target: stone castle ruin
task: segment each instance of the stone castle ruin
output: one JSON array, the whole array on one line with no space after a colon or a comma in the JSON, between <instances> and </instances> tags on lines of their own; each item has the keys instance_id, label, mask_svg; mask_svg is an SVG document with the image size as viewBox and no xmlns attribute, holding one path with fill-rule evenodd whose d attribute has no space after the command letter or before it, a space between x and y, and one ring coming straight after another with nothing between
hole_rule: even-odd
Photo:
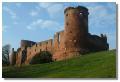
<instances>
[{"instance_id":1,"label":"stone castle ruin","mask_svg":"<svg viewBox=\"0 0 120 82\"><path fill-rule=\"evenodd\" d=\"M42 51L49 51L52 55L52 60L55 61L63 60L65 59L72 58L72 57L88 53L89 52L93 52L107 50L109 49L109 46L107 42L107 38L106 35L101 34L101 36L93 35L90 34L88 28L88 16L89 14L88 9L82 6L77 6L79 7L69 7L64 10L65 20L64 29L65 27L64 31L56 32L53 39L51 39L44 41L40 42L36 42L25 40L21 40L21 44L20 48L18 48L15 52L13 48L11 56L12 60L11 63L14 65L29 64L31 60L36 54L41 52Z\"/></svg>"}]
</instances>

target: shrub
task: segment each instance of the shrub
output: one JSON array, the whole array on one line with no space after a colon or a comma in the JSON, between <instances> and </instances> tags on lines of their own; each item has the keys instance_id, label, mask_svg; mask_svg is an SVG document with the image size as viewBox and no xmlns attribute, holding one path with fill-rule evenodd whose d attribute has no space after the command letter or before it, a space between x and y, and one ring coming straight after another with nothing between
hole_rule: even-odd
<instances>
[{"instance_id":1,"label":"shrub","mask_svg":"<svg viewBox=\"0 0 120 82\"><path fill-rule=\"evenodd\" d=\"M34 64L47 63L52 62L52 57L51 53L50 53L47 51L43 51L39 53L34 56L31 60L30 64Z\"/></svg>"}]
</instances>

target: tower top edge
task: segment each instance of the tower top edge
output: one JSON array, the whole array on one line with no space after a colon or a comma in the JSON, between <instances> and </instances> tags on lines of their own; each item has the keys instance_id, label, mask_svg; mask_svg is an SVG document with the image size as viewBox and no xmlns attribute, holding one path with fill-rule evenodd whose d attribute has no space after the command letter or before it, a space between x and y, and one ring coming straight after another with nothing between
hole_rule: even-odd
<instances>
[{"instance_id":1,"label":"tower top edge","mask_svg":"<svg viewBox=\"0 0 120 82\"><path fill-rule=\"evenodd\" d=\"M88 12L88 8L87 8L83 6L79 6L75 7L67 7L64 11L65 14L68 10L74 9L79 10L83 10Z\"/></svg>"}]
</instances>

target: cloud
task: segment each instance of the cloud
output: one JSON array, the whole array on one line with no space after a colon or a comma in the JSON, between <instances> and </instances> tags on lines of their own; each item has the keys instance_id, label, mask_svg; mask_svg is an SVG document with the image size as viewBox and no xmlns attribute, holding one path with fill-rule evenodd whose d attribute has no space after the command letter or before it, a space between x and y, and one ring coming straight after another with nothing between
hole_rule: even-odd
<instances>
[{"instance_id":1,"label":"cloud","mask_svg":"<svg viewBox=\"0 0 120 82\"><path fill-rule=\"evenodd\" d=\"M2 27L2 31L5 32L6 32L9 27L7 25L3 25Z\"/></svg>"},{"instance_id":2,"label":"cloud","mask_svg":"<svg viewBox=\"0 0 120 82\"><path fill-rule=\"evenodd\" d=\"M28 24L27 29L31 30L39 27L39 25L40 27L43 22L43 20L41 19L37 19L39 20L33 21L29 26Z\"/></svg>"},{"instance_id":3,"label":"cloud","mask_svg":"<svg viewBox=\"0 0 120 82\"><path fill-rule=\"evenodd\" d=\"M114 13L108 12L112 9L108 9L108 7L102 5L100 6L95 5L97 6L93 7L89 7L90 16L89 17L89 22L90 20L89 24L92 32L93 31L95 33L99 33L103 31L105 30L107 32L109 30L113 31L113 29L115 29L116 16L114 11ZM101 29L101 31L100 30L98 31L95 30L99 30L97 29Z\"/></svg>"},{"instance_id":4,"label":"cloud","mask_svg":"<svg viewBox=\"0 0 120 82\"><path fill-rule=\"evenodd\" d=\"M51 16L49 17L53 19L57 19L61 18L62 15L63 17L63 13L60 13L64 11L64 7L62 3L39 3L38 8L37 6L37 10L39 8L43 8L47 11L49 16Z\"/></svg>"},{"instance_id":5,"label":"cloud","mask_svg":"<svg viewBox=\"0 0 120 82\"><path fill-rule=\"evenodd\" d=\"M17 7L21 7L22 3L19 3L19 2L15 4Z\"/></svg>"},{"instance_id":6,"label":"cloud","mask_svg":"<svg viewBox=\"0 0 120 82\"><path fill-rule=\"evenodd\" d=\"M54 29L59 27L61 25L59 23L54 21L48 20L47 20L43 22L42 27L43 28L53 28Z\"/></svg>"},{"instance_id":7,"label":"cloud","mask_svg":"<svg viewBox=\"0 0 120 82\"><path fill-rule=\"evenodd\" d=\"M91 15L96 14L102 14L107 13L107 11L106 7L102 6L97 6L97 5L94 7L88 7L89 11Z\"/></svg>"},{"instance_id":8,"label":"cloud","mask_svg":"<svg viewBox=\"0 0 120 82\"><path fill-rule=\"evenodd\" d=\"M33 9L30 13L31 16L37 16L38 14L38 12L37 11L33 11Z\"/></svg>"},{"instance_id":9,"label":"cloud","mask_svg":"<svg viewBox=\"0 0 120 82\"><path fill-rule=\"evenodd\" d=\"M53 5L53 3L49 2L50 3L45 2L41 2L40 1L39 6L43 8L47 8Z\"/></svg>"},{"instance_id":10,"label":"cloud","mask_svg":"<svg viewBox=\"0 0 120 82\"><path fill-rule=\"evenodd\" d=\"M14 21L13 24L16 25L19 23L16 21Z\"/></svg>"},{"instance_id":11,"label":"cloud","mask_svg":"<svg viewBox=\"0 0 120 82\"><path fill-rule=\"evenodd\" d=\"M64 10L64 8L62 4L55 4L47 8L47 10L51 18L52 16L52 18L57 17L58 18L59 16L60 18ZM61 12L62 12L62 13L61 14Z\"/></svg>"},{"instance_id":12,"label":"cloud","mask_svg":"<svg viewBox=\"0 0 120 82\"><path fill-rule=\"evenodd\" d=\"M11 10L11 9L6 6L4 6L3 8L3 12L4 11L11 15L11 18L15 19L17 17L16 13Z\"/></svg>"},{"instance_id":13,"label":"cloud","mask_svg":"<svg viewBox=\"0 0 120 82\"><path fill-rule=\"evenodd\" d=\"M39 28L44 29L54 30L58 30L61 29L61 25L57 22L56 21L48 20L39 19L35 21L33 21L29 26L28 24L27 29L31 30Z\"/></svg>"}]
</instances>

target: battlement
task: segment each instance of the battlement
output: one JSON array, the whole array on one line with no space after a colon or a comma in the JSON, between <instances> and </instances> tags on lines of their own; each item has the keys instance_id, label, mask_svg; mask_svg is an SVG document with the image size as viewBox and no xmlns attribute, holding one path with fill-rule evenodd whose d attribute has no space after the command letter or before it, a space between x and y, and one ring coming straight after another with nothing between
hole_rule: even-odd
<instances>
[{"instance_id":1,"label":"battlement","mask_svg":"<svg viewBox=\"0 0 120 82\"><path fill-rule=\"evenodd\" d=\"M36 42L31 41L27 40L21 40L21 44L20 47L22 48L26 47L30 47L36 43Z\"/></svg>"},{"instance_id":2,"label":"battlement","mask_svg":"<svg viewBox=\"0 0 120 82\"><path fill-rule=\"evenodd\" d=\"M68 7L64 10L64 14L68 13L66 12L73 10L71 11L83 12L84 12L85 15L85 12L88 16L89 12L88 14L88 9L87 8L82 6L77 6L79 7Z\"/></svg>"}]
</instances>

